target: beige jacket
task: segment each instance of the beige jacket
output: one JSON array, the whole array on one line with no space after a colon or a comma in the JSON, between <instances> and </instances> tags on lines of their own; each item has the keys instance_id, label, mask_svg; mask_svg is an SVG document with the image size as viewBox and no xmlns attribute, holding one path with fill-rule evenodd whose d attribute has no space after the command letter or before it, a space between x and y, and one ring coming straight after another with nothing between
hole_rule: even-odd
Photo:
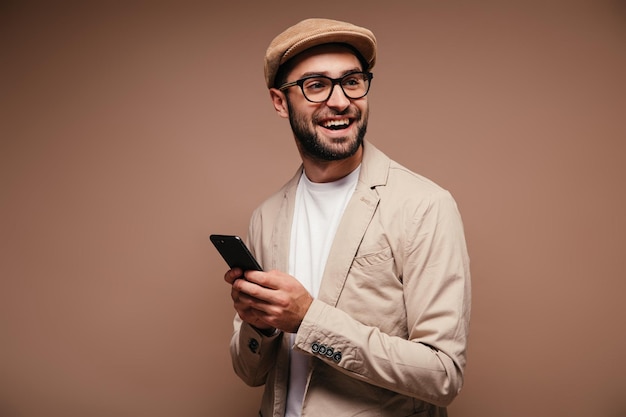
<instances>
[{"instance_id":1,"label":"beige jacket","mask_svg":"<svg viewBox=\"0 0 626 417\"><path fill-rule=\"evenodd\" d=\"M449 193L430 181L395 163L366 141L358 184L340 224L327 262L319 294L308 311L296 336L294 347L313 356L301 415L307 417L334 417L355 416L364 417L445 416L447 406L461 389L465 364L470 312L470 282L469 263L462 223L455 202ZM236 317L234 322L235 332L231 342L231 353L236 373L250 386L266 385L260 415L267 417L279 417L284 415L288 374L289 338L281 333L267 338ZM249 233L250 248L265 269L288 270L289 241L297 183L302 169L277 193L264 202L252 215Z\"/></svg>"}]
</instances>

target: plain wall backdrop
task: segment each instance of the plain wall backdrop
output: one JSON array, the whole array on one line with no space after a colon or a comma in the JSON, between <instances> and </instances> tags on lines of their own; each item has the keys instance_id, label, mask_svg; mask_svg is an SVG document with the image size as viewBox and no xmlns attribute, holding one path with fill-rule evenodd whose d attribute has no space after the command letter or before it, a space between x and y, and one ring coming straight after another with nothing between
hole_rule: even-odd
<instances>
[{"instance_id":1,"label":"plain wall backdrop","mask_svg":"<svg viewBox=\"0 0 626 417\"><path fill-rule=\"evenodd\" d=\"M228 349L233 313L228 288L221 280L226 267L208 241L209 233L245 234L252 209L293 175L300 163L288 123L275 114L263 81L263 54L274 35L302 18L318 16L347 20L373 29L380 49L370 96L369 139L394 159L453 192L464 220L472 264L473 308L466 385L449 412L456 417L577 416L622 417L626 416L625 307L626 191L626 3L622 1L319 1L315 2L234 0L227 2L38 2L2 1L0 9L0 417L256 416L261 390L247 387L232 372Z\"/></svg>"}]
</instances>

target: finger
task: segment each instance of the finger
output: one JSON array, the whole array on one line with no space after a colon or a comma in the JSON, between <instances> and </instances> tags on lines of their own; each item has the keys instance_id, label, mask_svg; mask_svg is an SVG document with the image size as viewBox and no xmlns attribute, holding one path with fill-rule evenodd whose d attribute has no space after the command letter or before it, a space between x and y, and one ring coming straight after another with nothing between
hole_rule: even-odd
<instances>
[{"instance_id":1,"label":"finger","mask_svg":"<svg viewBox=\"0 0 626 417\"><path fill-rule=\"evenodd\" d=\"M238 290L233 287L231 287L231 297L235 304L235 306L236 306L241 296L241 294Z\"/></svg>"},{"instance_id":2,"label":"finger","mask_svg":"<svg viewBox=\"0 0 626 417\"><path fill-rule=\"evenodd\" d=\"M275 276L274 271L267 272L250 270L245 272L244 275L247 281L254 283L262 287L270 289L278 289L280 282Z\"/></svg>"},{"instance_id":3,"label":"finger","mask_svg":"<svg viewBox=\"0 0 626 417\"><path fill-rule=\"evenodd\" d=\"M245 321L258 326L268 326L267 318L269 313L265 310L272 308L267 303L249 296L240 293L237 299L234 303L235 309L241 318Z\"/></svg>"},{"instance_id":4,"label":"finger","mask_svg":"<svg viewBox=\"0 0 626 417\"><path fill-rule=\"evenodd\" d=\"M249 309L238 312L241 319L246 322L258 328L263 328L272 327L264 320L264 314L258 310L252 309Z\"/></svg>"},{"instance_id":5,"label":"finger","mask_svg":"<svg viewBox=\"0 0 626 417\"><path fill-rule=\"evenodd\" d=\"M262 302L268 303L271 299L272 290L266 288L254 282L249 281L246 279L237 280L232 284L234 289L240 292L240 298L244 295Z\"/></svg>"},{"instance_id":6,"label":"finger","mask_svg":"<svg viewBox=\"0 0 626 417\"><path fill-rule=\"evenodd\" d=\"M233 268L226 272L224 276L224 280L228 283L232 285L237 279L243 277L243 271L239 268Z\"/></svg>"}]
</instances>

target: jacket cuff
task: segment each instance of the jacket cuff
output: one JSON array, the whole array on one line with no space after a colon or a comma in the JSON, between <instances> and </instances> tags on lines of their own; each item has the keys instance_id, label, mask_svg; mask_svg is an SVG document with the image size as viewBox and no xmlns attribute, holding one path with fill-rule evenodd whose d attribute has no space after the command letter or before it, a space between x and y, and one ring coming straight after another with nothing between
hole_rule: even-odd
<instances>
[{"instance_id":1,"label":"jacket cuff","mask_svg":"<svg viewBox=\"0 0 626 417\"><path fill-rule=\"evenodd\" d=\"M342 359L345 364L344 349L348 344L346 340L336 337L330 329L325 329L324 325L325 321L324 317L328 315L328 310L332 308L322 301L315 299L309 308L304 318L296 335L293 346L313 356L331 363L342 365Z\"/></svg>"},{"instance_id":2,"label":"jacket cuff","mask_svg":"<svg viewBox=\"0 0 626 417\"><path fill-rule=\"evenodd\" d=\"M240 331L240 345L243 350L256 355L261 355L263 351L267 349L268 346L272 346L274 341L276 340L281 332L276 330L271 335L267 335L262 331L249 324L244 322L241 326Z\"/></svg>"}]
</instances>

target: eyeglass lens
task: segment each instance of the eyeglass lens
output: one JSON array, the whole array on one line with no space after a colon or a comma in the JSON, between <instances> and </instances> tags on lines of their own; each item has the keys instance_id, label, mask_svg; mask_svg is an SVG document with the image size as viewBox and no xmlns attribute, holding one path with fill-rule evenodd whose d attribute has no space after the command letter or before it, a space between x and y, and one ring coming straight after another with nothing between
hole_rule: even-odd
<instances>
[{"instance_id":1,"label":"eyeglass lens","mask_svg":"<svg viewBox=\"0 0 626 417\"><path fill-rule=\"evenodd\" d=\"M366 95L368 91L370 81L368 75L364 73L353 73L345 76L338 80L334 80L328 77L322 76L312 77L304 79L301 86L303 93L308 100L315 102L323 102L330 98L334 84L339 84L347 97L353 99L357 99Z\"/></svg>"}]
</instances>

